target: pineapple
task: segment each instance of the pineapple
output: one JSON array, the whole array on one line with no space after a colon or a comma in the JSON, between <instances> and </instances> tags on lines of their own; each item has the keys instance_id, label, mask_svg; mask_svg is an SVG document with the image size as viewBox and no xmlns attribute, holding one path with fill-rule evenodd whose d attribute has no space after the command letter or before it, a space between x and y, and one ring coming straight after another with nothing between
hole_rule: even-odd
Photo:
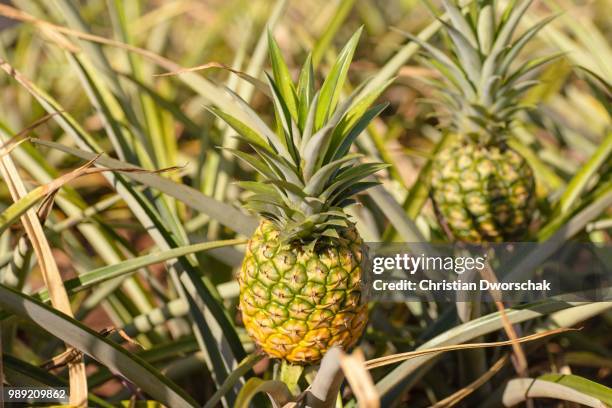
<instances>
[{"instance_id":1,"label":"pineapple","mask_svg":"<svg viewBox=\"0 0 612 408\"><path fill-rule=\"evenodd\" d=\"M354 195L378 183L364 180L386 166L378 163L361 163L360 155L350 152L351 145L372 119L384 109L385 104L368 108L385 87L363 95L361 87L340 104L339 99L361 30L358 30L344 47L319 90L315 93L313 67L309 56L301 71L297 85L292 81L287 67L273 38L269 35L269 46L273 75L266 75L274 107L277 131L272 131L237 95L231 94L243 109L243 118L216 108L210 109L237 132L239 138L253 149L253 154L232 150L235 155L259 173L261 180L237 183L251 194L246 199L245 207L260 216L261 222L247 244L245 257L239 276L240 292L239 305L246 330L257 345L272 357L296 364L311 364L320 360L327 350L334 345L349 349L357 342L367 322L367 307L362 296L362 275L363 242L344 209L355 202Z\"/></svg>"},{"instance_id":2,"label":"pineapple","mask_svg":"<svg viewBox=\"0 0 612 408\"><path fill-rule=\"evenodd\" d=\"M450 37L453 52L450 56L432 46L413 37L428 53L429 57L424 63L441 73L442 81L432 81L439 94L439 102L449 111L451 143L434 158L431 177L432 196L436 209L455 239L466 242L497 242L519 240L525 235L535 209L535 180L532 170L523 157L507 145L511 125L517 113L526 107L521 105L520 97L537 82L529 77L536 69L557 56L549 56L517 66L513 63L521 49L550 19L545 20L528 29L513 43L513 36L519 21L533 0L511 1L500 19L495 16L495 1L480 1L465 15L448 0L442 0L451 21L443 26Z\"/></svg>"}]
</instances>

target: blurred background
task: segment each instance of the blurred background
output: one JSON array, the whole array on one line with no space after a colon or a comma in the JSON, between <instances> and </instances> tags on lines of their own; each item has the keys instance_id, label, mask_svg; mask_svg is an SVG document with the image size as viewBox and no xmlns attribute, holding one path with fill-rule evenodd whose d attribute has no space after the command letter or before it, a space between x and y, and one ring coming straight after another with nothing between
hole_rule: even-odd
<instances>
[{"instance_id":1,"label":"blurred background","mask_svg":"<svg viewBox=\"0 0 612 408\"><path fill-rule=\"evenodd\" d=\"M204 108L230 87L252 105L271 124L274 114L268 98L249 82L218 64L261 78L269 66L265 41L266 26L273 32L294 77L311 50L318 80L329 69L342 45L359 26L365 27L349 75L348 90L367 79L396 79L380 99L391 103L357 144L370 157L392 165L381 177L384 190L360 198L362 205L353 210L364 240L381 242L425 240L445 241L428 198L427 170L446 125L436 107L424 102L432 92L423 80L437 75L419 62L419 50L400 32L427 33L443 48L448 39L435 33L441 3L433 0L205 0L3 0L0 4L0 141L7 142L16 134L59 143L73 151L26 141L10 152L22 184L28 192L81 165L87 157L73 152L87 148L149 170L180 166L161 176L238 209L242 192L233 182L256 177L219 147L238 147L231 131ZM142 357L203 404L217 391L210 364L221 348L201 350L186 316L189 312L171 278L172 265L149 257L134 267L125 266L127 260L193 244L241 237L240 231L202 209L209 203L157 184L122 182L100 173L77 178L59 190L53 207L39 213L55 260L64 282L95 270L88 284L68 288L74 317L98 332L109 327L120 328L140 345L131 344L116 333L109 337ZM523 52L533 57L561 51L562 55L539 74L540 84L528 92L523 102L537 108L522 114L515 130L515 148L528 160L537 177L538 213L526 240L562 243L569 239L608 244L612 225L610 86L612 82L612 2L605 0L535 0L523 20L525 27L551 15L558 15ZM530 377L548 373L570 373L603 384L612 385L611 304L589 304L541 307L537 312L512 311L520 335L554 327L583 326L583 331L566 333L525 347ZM464 305L425 303L371 304L371 320L361 346L367 358L412 350L428 341L495 341L505 338L495 305L484 305L478 310L460 310ZM383 406L432 406L479 378L501 357L502 349L457 352L401 366L371 370ZM216 324L204 328L215 338L236 336L249 354L254 348L242 327L236 307L238 288L234 275L242 259L242 246L232 245L205 252L187 251L195 275L203 279L230 325ZM66 339L54 339L30 320L4 315L1 325L6 378L44 376L37 367L60 352ZM35 257L23 237L23 227L17 222L3 228L0 237L0 283L32 296L45 285ZM100 364L88 358L90 392L110 401L124 401L140 394ZM509 362L488 381L458 404L499 406L503 385L517 374ZM0 212L14 204L7 182L0 182ZM254 375L272 378L272 362L261 358L254 366ZM347 406L357 403L349 386L342 398ZM49 371L53 378L66 379L64 367ZM206 64L202 69L165 76L160 75ZM477 318L492 313L497 319L495 324Z\"/></svg>"}]
</instances>

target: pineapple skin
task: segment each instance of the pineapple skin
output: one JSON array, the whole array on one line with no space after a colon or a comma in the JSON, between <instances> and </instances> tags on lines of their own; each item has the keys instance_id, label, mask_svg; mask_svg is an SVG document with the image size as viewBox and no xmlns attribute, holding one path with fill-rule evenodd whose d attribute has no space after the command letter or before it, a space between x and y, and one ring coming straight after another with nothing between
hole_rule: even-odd
<instances>
[{"instance_id":1,"label":"pineapple skin","mask_svg":"<svg viewBox=\"0 0 612 408\"><path fill-rule=\"evenodd\" d=\"M504 144L488 146L469 141L456 143L440 152L433 163L431 180L433 200L439 212L456 240L470 243L493 242L508 242L518 240L525 235L536 206L535 197L535 180L532 170L524 158Z\"/></svg>"},{"instance_id":2,"label":"pineapple skin","mask_svg":"<svg viewBox=\"0 0 612 408\"><path fill-rule=\"evenodd\" d=\"M362 300L362 270L363 242L353 225L341 232L342 240L332 246L314 250L294 244L280 243L278 230L270 221L262 221L247 244L246 253L239 276L240 292L239 304L244 325L249 335L259 347L271 357L282 359L294 364L313 364L320 360L327 350L333 346L339 346L346 350L352 347L359 339L367 323L367 305Z\"/></svg>"}]
</instances>

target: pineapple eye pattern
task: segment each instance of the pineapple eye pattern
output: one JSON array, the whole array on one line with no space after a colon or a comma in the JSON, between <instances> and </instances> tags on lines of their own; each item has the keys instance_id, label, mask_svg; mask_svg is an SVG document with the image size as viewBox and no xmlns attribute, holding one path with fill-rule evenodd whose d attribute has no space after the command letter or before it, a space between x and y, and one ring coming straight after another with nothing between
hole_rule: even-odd
<instances>
[{"instance_id":1,"label":"pineapple eye pattern","mask_svg":"<svg viewBox=\"0 0 612 408\"><path fill-rule=\"evenodd\" d=\"M512 150L466 143L455 145L443 152L444 160L435 160L432 171L432 197L438 211L456 239L466 242L505 242L519 240L524 236L536 207L535 196L535 185L533 172L522 157ZM504 169L499 163L512 163L512 169ZM465 157L470 158L466 164Z\"/></svg>"},{"instance_id":2,"label":"pineapple eye pattern","mask_svg":"<svg viewBox=\"0 0 612 408\"><path fill-rule=\"evenodd\" d=\"M251 251L248 245L244 264L248 266L242 269L239 280L241 287L240 307L244 323L255 342L269 355L295 363L304 364L318 361L331 346L338 345L348 349L358 341L367 320L367 306L361 302L362 292L361 267L343 264L335 251L303 249L298 256L287 255L286 249L288 245L264 243L261 247L276 248L275 252ZM269 221L263 221L251 240L278 239L276 235L263 233L269 226ZM362 246L361 238L355 234L356 241L346 242L343 253ZM253 265L259 266L259 274L252 273ZM282 273L280 269L290 265L290 269Z\"/></svg>"}]
</instances>

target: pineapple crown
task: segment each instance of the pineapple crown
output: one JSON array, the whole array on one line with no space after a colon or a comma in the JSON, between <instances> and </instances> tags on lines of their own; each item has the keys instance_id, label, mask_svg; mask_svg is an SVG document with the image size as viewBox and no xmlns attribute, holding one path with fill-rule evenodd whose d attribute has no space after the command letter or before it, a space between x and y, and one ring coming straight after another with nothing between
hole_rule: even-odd
<instances>
[{"instance_id":1,"label":"pineapple crown","mask_svg":"<svg viewBox=\"0 0 612 408\"><path fill-rule=\"evenodd\" d=\"M353 196L378 183L365 179L386 166L380 163L361 163L359 154L350 153L351 144L374 118L384 110L386 104L370 107L389 83L370 92L363 92L363 84L343 101L339 102L349 67L361 32L361 27L343 48L319 89L315 91L314 71L311 56L307 57L296 84L292 81L288 68L274 39L268 34L268 43L273 75L266 74L269 95L273 102L277 129L273 132L240 96L228 91L241 107L240 117L214 107L210 110L230 125L238 134L238 138L252 148L254 153L250 154L239 150L230 149L233 154L246 163L261 175L261 181L245 181L237 183L252 194L246 198L245 208L273 222L281 232L281 239L286 242L296 240L315 243L322 237L340 239L339 231L349 227L349 219L343 208L355 202Z\"/></svg>"},{"instance_id":2,"label":"pineapple crown","mask_svg":"<svg viewBox=\"0 0 612 408\"><path fill-rule=\"evenodd\" d=\"M452 129L460 135L467 136L485 144L498 142L505 137L517 112L527 108L520 100L524 93L539 82L531 78L537 68L556 58L559 54L551 55L529 61L517 67L512 63L524 47L554 16L545 19L531 27L513 41L514 34L521 19L533 0L511 0L499 18L495 14L495 0L481 0L473 3L473 8L464 15L460 9L449 0L443 0L443 4L449 18L449 23L441 22L450 38L453 55L449 55L416 37L406 34L410 38L421 45L430 56L423 63L441 73L442 81L428 81L438 92L439 98L436 102L444 105L450 113Z\"/></svg>"}]
</instances>

